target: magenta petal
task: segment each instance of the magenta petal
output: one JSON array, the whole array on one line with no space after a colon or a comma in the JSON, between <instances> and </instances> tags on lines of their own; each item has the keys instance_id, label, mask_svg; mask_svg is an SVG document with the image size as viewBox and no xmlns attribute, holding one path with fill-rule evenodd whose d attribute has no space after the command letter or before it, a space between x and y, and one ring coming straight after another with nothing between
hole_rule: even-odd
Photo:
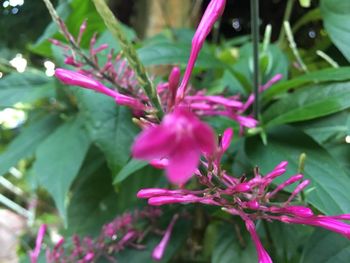
<instances>
[{"instance_id":1,"label":"magenta petal","mask_svg":"<svg viewBox=\"0 0 350 263\"><path fill-rule=\"evenodd\" d=\"M150 161L154 159L161 158L168 156L173 149L176 144L175 141L176 137L175 133L171 130L166 128L162 126L155 126L149 128L145 130L136 138L132 147L132 154L134 158L146 160Z\"/></svg>"},{"instance_id":2,"label":"magenta petal","mask_svg":"<svg viewBox=\"0 0 350 263\"><path fill-rule=\"evenodd\" d=\"M198 121L196 125L195 125L193 129L193 133L199 147L200 147L201 151L205 153L210 155L214 154L216 147L216 139L215 134L213 130L210 126L205 123Z\"/></svg>"},{"instance_id":3,"label":"magenta petal","mask_svg":"<svg viewBox=\"0 0 350 263\"><path fill-rule=\"evenodd\" d=\"M173 153L169 157L169 164L166 169L167 171L167 176L170 182L174 184L181 185L185 184L189 180L196 170L199 162L200 154L198 147L192 138L184 138L177 146Z\"/></svg>"}]
</instances>

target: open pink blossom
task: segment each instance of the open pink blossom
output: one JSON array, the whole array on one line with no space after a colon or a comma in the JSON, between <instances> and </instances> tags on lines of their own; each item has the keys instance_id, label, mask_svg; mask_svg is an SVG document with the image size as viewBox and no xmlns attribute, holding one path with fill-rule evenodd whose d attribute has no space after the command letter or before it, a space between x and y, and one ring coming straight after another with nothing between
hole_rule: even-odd
<instances>
[{"instance_id":1,"label":"open pink blossom","mask_svg":"<svg viewBox=\"0 0 350 263\"><path fill-rule=\"evenodd\" d=\"M196 116L186 109L176 109L173 113L166 115L160 125L151 127L143 131L136 139L132 148L132 154L135 158L150 161L157 159L168 158L168 164L166 170L169 181L175 184L182 185L188 181L196 170L199 163L201 152L209 156L215 153L216 146L214 132L210 126L200 121Z\"/></svg>"}]
</instances>

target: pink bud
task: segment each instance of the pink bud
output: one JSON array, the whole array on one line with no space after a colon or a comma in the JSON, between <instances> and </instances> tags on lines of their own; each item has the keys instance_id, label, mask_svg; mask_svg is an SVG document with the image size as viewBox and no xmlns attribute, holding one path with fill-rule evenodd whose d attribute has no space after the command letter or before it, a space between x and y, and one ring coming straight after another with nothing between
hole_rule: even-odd
<instances>
[{"instance_id":1,"label":"pink bud","mask_svg":"<svg viewBox=\"0 0 350 263\"><path fill-rule=\"evenodd\" d=\"M169 76L168 82L169 86L169 89L172 95L173 93L174 97L176 94L177 88L179 84L181 75L181 72L179 67L173 67L173 68Z\"/></svg>"},{"instance_id":2,"label":"pink bud","mask_svg":"<svg viewBox=\"0 0 350 263\"><path fill-rule=\"evenodd\" d=\"M247 192L251 190L251 186L247 183L243 183L236 185L234 188L235 191L238 192Z\"/></svg>"},{"instance_id":3,"label":"pink bud","mask_svg":"<svg viewBox=\"0 0 350 263\"><path fill-rule=\"evenodd\" d=\"M249 201L245 203L245 206L249 209L255 210L259 208L260 206L259 202L255 200L251 200L253 201Z\"/></svg>"},{"instance_id":4,"label":"pink bud","mask_svg":"<svg viewBox=\"0 0 350 263\"><path fill-rule=\"evenodd\" d=\"M168 189L156 188L150 188L146 189L142 189L137 193L137 197L139 198L146 199L156 196L166 195L169 194L170 191Z\"/></svg>"},{"instance_id":5,"label":"pink bud","mask_svg":"<svg viewBox=\"0 0 350 263\"><path fill-rule=\"evenodd\" d=\"M177 92L177 99L178 101L183 99L185 92L197 58L206 38L209 34L216 21L217 21L222 14L224 10L226 4L226 0L211 0L203 16L192 40L192 48L190 56L187 67L185 72L184 77Z\"/></svg>"},{"instance_id":6,"label":"pink bud","mask_svg":"<svg viewBox=\"0 0 350 263\"><path fill-rule=\"evenodd\" d=\"M152 253L152 257L153 259L158 261L161 260L164 254L166 248L169 242L174 225L176 222L178 218L178 217L177 213L172 219L172 220L167 228L165 233L159 244L155 247Z\"/></svg>"},{"instance_id":7,"label":"pink bud","mask_svg":"<svg viewBox=\"0 0 350 263\"><path fill-rule=\"evenodd\" d=\"M55 75L59 80L65 84L69 85L78 86L85 88L94 90L105 94L114 98L117 94L118 93L106 87L101 83L91 78L80 73L60 68L59 68L55 70Z\"/></svg>"},{"instance_id":8,"label":"pink bud","mask_svg":"<svg viewBox=\"0 0 350 263\"><path fill-rule=\"evenodd\" d=\"M34 250L29 253L30 257L31 263L37 263L40 253L43 241L47 226L44 224L42 225L41 225L38 231L37 238L36 237L36 242Z\"/></svg>"},{"instance_id":9,"label":"pink bud","mask_svg":"<svg viewBox=\"0 0 350 263\"><path fill-rule=\"evenodd\" d=\"M225 130L222 136L221 143L221 147L223 152L224 152L229 148L234 132L232 128L229 128Z\"/></svg>"}]
</instances>

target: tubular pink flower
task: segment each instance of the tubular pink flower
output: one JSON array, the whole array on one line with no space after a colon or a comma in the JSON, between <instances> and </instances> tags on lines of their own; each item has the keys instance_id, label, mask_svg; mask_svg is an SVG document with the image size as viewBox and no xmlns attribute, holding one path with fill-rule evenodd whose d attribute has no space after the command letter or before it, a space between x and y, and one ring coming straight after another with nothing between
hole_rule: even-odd
<instances>
[{"instance_id":1,"label":"tubular pink flower","mask_svg":"<svg viewBox=\"0 0 350 263\"><path fill-rule=\"evenodd\" d=\"M138 191L137 196L138 198L147 199L156 196L172 195L172 193L173 191L167 189L157 188L149 188L147 189L140 189L142 190Z\"/></svg>"},{"instance_id":2,"label":"tubular pink flower","mask_svg":"<svg viewBox=\"0 0 350 263\"><path fill-rule=\"evenodd\" d=\"M249 183L241 183L239 184L234 187L234 191L239 192L247 192L251 190L251 185L250 187Z\"/></svg>"},{"instance_id":3,"label":"tubular pink flower","mask_svg":"<svg viewBox=\"0 0 350 263\"><path fill-rule=\"evenodd\" d=\"M221 146L222 152L228 151L227 150L229 147L231 143L234 133L233 129L231 128L229 128L225 130L222 136L221 141Z\"/></svg>"},{"instance_id":4,"label":"tubular pink flower","mask_svg":"<svg viewBox=\"0 0 350 263\"><path fill-rule=\"evenodd\" d=\"M196 170L199 163L201 152L209 155L213 155L216 149L215 136L212 128L208 125L200 121L197 117L187 110L183 109L177 109L172 113L165 116L161 124L157 126L151 127L143 131L136 139L132 147L132 154L134 158L150 161L157 159L168 158L168 164L165 168L169 181L175 184L182 185L188 181Z\"/></svg>"},{"instance_id":5,"label":"tubular pink flower","mask_svg":"<svg viewBox=\"0 0 350 263\"><path fill-rule=\"evenodd\" d=\"M169 204L183 203L182 204L194 203L198 202L203 201L202 198L198 197L194 195L185 195L181 196L155 196L148 199L148 204L154 206L159 206Z\"/></svg>"},{"instance_id":6,"label":"tubular pink flower","mask_svg":"<svg viewBox=\"0 0 350 263\"><path fill-rule=\"evenodd\" d=\"M273 213L286 213L291 214L298 217L311 217L314 215L311 209L307 207L301 206L289 206L287 207L270 207L269 210L270 211Z\"/></svg>"},{"instance_id":7,"label":"tubular pink flower","mask_svg":"<svg viewBox=\"0 0 350 263\"><path fill-rule=\"evenodd\" d=\"M80 73L60 68L59 68L55 70L55 75L59 80L65 84L69 85L78 86L85 88L94 90L104 94L111 97L115 98L118 93L106 87L101 83L91 78Z\"/></svg>"},{"instance_id":8,"label":"tubular pink flower","mask_svg":"<svg viewBox=\"0 0 350 263\"><path fill-rule=\"evenodd\" d=\"M271 198L277 194L280 191L286 187L298 181L302 180L304 176L302 174L298 174L291 177L281 184L276 187L271 193L267 193L267 198Z\"/></svg>"},{"instance_id":9,"label":"tubular pink flower","mask_svg":"<svg viewBox=\"0 0 350 263\"><path fill-rule=\"evenodd\" d=\"M269 255L265 249L264 248L261 242L255 229L255 227L254 223L250 219L244 218L247 230L248 230L251 236L256 248L258 257L258 262L261 263L272 263L272 261Z\"/></svg>"},{"instance_id":10,"label":"tubular pink flower","mask_svg":"<svg viewBox=\"0 0 350 263\"><path fill-rule=\"evenodd\" d=\"M310 180L305 180L302 182L297 186L289 197L287 201L286 200L285 204L289 204L295 197L297 195L306 187L310 184Z\"/></svg>"},{"instance_id":11,"label":"tubular pink flower","mask_svg":"<svg viewBox=\"0 0 350 263\"><path fill-rule=\"evenodd\" d=\"M281 216L279 220L285 223L299 224L308 225L325 228L326 229L340 234L344 236L349 239L350 239L350 225L337 220L331 217L325 216L316 216L305 218L296 218L285 216Z\"/></svg>"},{"instance_id":12,"label":"tubular pink flower","mask_svg":"<svg viewBox=\"0 0 350 263\"><path fill-rule=\"evenodd\" d=\"M42 225L41 225L38 231L37 237L36 240L36 244L34 250L30 252L30 257L31 263L37 263L38 259L40 254L41 248L43 241L47 226L44 224Z\"/></svg>"},{"instance_id":13,"label":"tubular pink flower","mask_svg":"<svg viewBox=\"0 0 350 263\"><path fill-rule=\"evenodd\" d=\"M178 217L177 213L172 219L170 223L167 228L165 233L159 244L155 247L152 253L152 258L157 261L161 260L164 254L166 248L169 242L173 228L178 218Z\"/></svg>"},{"instance_id":14,"label":"tubular pink flower","mask_svg":"<svg viewBox=\"0 0 350 263\"><path fill-rule=\"evenodd\" d=\"M138 100L132 97L117 93L116 92L114 99L115 97L115 102L120 105L127 106L131 108L136 110L140 110L142 111L146 110L146 108L144 104L143 104Z\"/></svg>"},{"instance_id":15,"label":"tubular pink flower","mask_svg":"<svg viewBox=\"0 0 350 263\"><path fill-rule=\"evenodd\" d=\"M217 21L222 14L224 10L226 4L226 0L211 0L198 26L194 36L192 40L192 47L190 56L184 76L179 88L177 92L177 102L183 99L185 92L197 58L206 38L209 34L216 21Z\"/></svg>"}]
</instances>

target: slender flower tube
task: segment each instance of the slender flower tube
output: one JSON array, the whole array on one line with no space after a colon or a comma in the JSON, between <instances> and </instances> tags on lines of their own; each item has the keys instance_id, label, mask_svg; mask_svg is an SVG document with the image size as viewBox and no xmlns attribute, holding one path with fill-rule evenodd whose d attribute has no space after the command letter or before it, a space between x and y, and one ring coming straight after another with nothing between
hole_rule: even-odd
<instances>
[{"instance_id":1,"label":"slender flower tube","mask_svg":"<svg viewBox=\"0 0 350 263\"><path fill-rule=\"evenodd\" d=\"M177 100L178 102L182 100L185 94L187 86L195 64L197 58L206 38L209 34L215 23L223 13L226 4L226 0L211 0L203 16L192 40L192 47L190 56L184 76L179 88L177 92Z\"/></svg>"},{"instance_id":2,"label":"slender flower tube","mask_svg":"<svg viewBox=\"0 0 350 263\"><path fill-rule=\"evenodd\" d=\"M173 228L178 218L178 214L175 214L166 230L166 231L163 237L160 242L154 249L152 253L152 258L157 261L161 260L164 254L166 248L170 239Z\"/></svg>"},{"instance_id":3,"label":"slender flower tube","mask_svg":"<svg viewBox=\"0 0 350 263\"><path fill-rule=\"evenodd\" d=\"M317 216L302 218L297 218L285 216L280 216L279 220L285 223L300 224L309 225L319 227L321 227L340 234L344 236L349 239L350 239L350 225L337 220L331 217L325 216Z\"/></svg>"},{"instance_id":4,"label":"slender flower tube","mask_svg":"<svg viewBox=\"0 0 350 263\"><path fill-rule=\"evenodd\" d=\"M30 257L31 263L37 263L40 253L42 244L46 230L47 226L44 224L42 225L41 225L38 231L38 232L36 240L36 244L34 250L30 252Z\"/></svg>"},{"instance_id":5,"label":"slender flower tube","mask_svg":"<svg viewBox=\"0 0 350 263\"><path fill-rule=\"evenodd\" d=\"M108 96L115 98L115 97L118 93L106 87L101 83L91 78L80 73L60 68L59 68L55 70L55 75L59 80L65 84L69 85L78 86L85 88L94 90L102 93Z\"/></svg>"},{"instance_id":6,"label":"slender flower tube","mask_svg":"<svg viewBox=\"0 0 350 263\"><path fill-rule=\"evenodd\" d=\"M186 109L176 109L173 113L166 115L160 125L151 127L143 131L136 139L132 147L132 154L134 158L150 161L157 159L168 158L168 164L166 167L167 176L170 182L175 184L182 185L186 183L196 171L201 153L204 153L209 156L213 155L216 149L215 134L210 126L202 122L194 115Z\"/></svg>"},{"instance_id":7,"label":"slender flower tube","mask_svg":"<svg viewBox=\"0 0 350 263\"><path fill-rule=\"evenodd\" d=\"M269 255L265 249L264 248L261 242L255 229L255 227L254 222L247 218L245 220L246 227L250 234L255 245L257 252L258 258L258 262L261 263L272 263L272 261Z\"/></svg>"}]
</instances>

